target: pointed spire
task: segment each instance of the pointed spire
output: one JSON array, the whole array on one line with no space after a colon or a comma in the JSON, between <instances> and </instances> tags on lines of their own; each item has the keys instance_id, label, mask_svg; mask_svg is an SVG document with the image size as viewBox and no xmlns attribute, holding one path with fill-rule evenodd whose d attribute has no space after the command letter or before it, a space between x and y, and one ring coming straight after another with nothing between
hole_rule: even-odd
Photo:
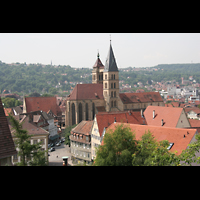
<instances>
[{"instance_id":1,"label":"pointed spire","mask_svg":"<svg viewBox=\"0 0 200 200\"><path fill-rule=\"evenodd\" d=\"M99 53L99 49L98 51L97 56L98 59L100 57Z\"/></svg>"},{"instance_id":2,"label":"pointed spire","mask_svg":"<svg viewBox=\"0 0 200 200\"><path fill-rule=\"evenodd\" d=\"M104 71L118 71L118 69L115 59L114 54L112 49L111 40L110 41L110 46L107 58L106 59Z\"/></svg>"}]
</instances>

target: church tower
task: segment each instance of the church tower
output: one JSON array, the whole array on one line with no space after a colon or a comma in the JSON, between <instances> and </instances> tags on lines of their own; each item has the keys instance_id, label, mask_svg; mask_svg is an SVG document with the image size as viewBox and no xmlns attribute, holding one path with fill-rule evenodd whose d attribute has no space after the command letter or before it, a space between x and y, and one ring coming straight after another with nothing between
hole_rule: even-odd
<instances>
[{"instance_id":1,"label":"church tower","mask_svg":"<svg viewBox=\"0 0 200 200\"><path fill-rule=\"evenodd\" d=\"M98 83L103 84L103 74L104 66L101 61L99 57L100 57L98 52L97 57L97 59L93 67L92 74L92 82L93 84Z\"/></svg>"},{"instance_id":2,"label":"church tower","mask_svg":"<svg viewBox=\"0 0 200 200\"><path fill-rule=\"evenodd\" d=\"M119 73L117 65L115 59L111 43L111 39L110 42L110 46L109 51L107 56L103 73L103 93L106 104L106 106L105 107L107 112L112 111L119 111L118 107L119 91Z\"/></svg>"}]
</instances>

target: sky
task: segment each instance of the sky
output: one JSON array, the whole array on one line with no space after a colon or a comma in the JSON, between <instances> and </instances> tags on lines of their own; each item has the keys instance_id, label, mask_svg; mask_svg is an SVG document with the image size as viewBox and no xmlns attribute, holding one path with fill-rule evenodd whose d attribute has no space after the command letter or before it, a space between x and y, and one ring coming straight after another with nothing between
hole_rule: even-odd
<instances>
[{"instance_id":1,"label":"sky","mask_svg":"<svg viewBox=\"0 0 200 200\"><path fill-rule=\"evenodd\" d=\"M69 65L74 68L92 68L97 58L97 52L99 51L101 61L104 65L105 63L108 52L110 43L110 34L111 36L111 42L116 61L118 68L135 67L151 67L160 64L192 63L200 63L200 33L0 33L0 61L7 63L15 63L17 62L22 63L26 62L26 64L33 63L50 64L52 60L52 65Z\"/></svg>"}]
</instances>

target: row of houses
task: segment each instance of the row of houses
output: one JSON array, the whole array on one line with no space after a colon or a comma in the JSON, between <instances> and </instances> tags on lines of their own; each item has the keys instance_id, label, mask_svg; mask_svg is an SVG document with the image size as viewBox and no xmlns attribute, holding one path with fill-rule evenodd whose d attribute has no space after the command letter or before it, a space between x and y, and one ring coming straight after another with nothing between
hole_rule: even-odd
<instances>
[{"instance_id":1,"label":"row of houses","mask_svg":"<svg viewBox=\"0 0 200 200\"><path fill-rule=\"evenodd\" d=\"M191 142L195 141L195 135L198 134L198 129L192 126L197 124L191 124L184 109L184 108L165 107L157 106L148 106L144 112L142 110L140 111L104 112L99 112L95 117L93 121L83 121L78 124L74 129L72 129L70 138L71 144L71 152L73 164L74 163L86 162L86 164L91 164L96 156L96 148L100 145L102 145L103 138L108 129L114 129L116 125L122 123L130 126L132 131L135 131L136 139L140 139L143 134L147 131L150 130L158 141L163 140L168 140L172 144L169 150L172 151L177 151L177 154L180 154Z\"/></svg>"}]
</instances>

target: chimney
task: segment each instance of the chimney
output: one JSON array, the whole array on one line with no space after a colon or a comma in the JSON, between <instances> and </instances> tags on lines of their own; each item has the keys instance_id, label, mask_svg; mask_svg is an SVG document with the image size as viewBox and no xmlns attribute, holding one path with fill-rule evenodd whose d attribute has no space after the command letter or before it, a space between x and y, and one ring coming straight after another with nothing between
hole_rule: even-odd
<instances>
[{"instance_id":1,"label":"chimney","mask_svg":"<svg viewBox=\"0 0 200 200\"><path fill-rule=\"evenodd\" d=\"M163 126L163 118L161 121L161 126Z\"/></svg>"},{"instance_id":2,"label":"chimney","mask_svg":"<svg viewBox=\"0 0 200 200\"><path fill-rule=\"evenodd\" d=\"M187 137L185 136L184 134L183 138Z\"/></svg>"},{"instance_id":3,"label":"chimney","mask_svg":"<svg viewBox=\"0 0 200 200\"><path fill-rule=\"evenodd\" d=\"M153 120L155 117L155 110L153 110Z\"/></svg>"}]
</instances>

